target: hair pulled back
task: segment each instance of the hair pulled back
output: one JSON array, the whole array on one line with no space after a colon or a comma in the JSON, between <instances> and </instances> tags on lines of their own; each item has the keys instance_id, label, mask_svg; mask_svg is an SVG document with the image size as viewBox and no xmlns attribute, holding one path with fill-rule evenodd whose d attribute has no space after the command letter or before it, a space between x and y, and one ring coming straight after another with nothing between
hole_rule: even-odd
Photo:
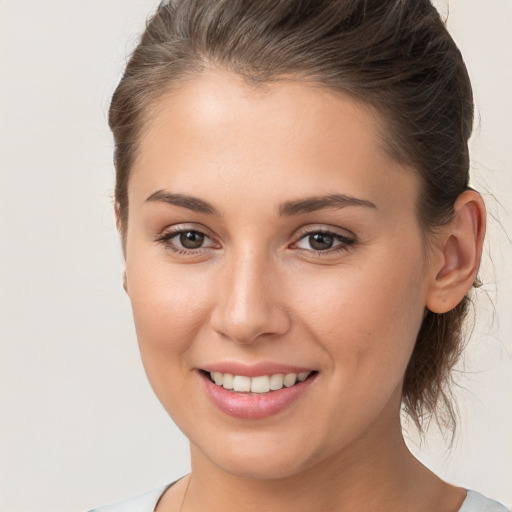
<instances>
[{"instance_id":1,"label":"hair pulled back","mask_svg":"<svg viewBox=\"0 0 512 512\"><path fill-rule=\"evenodd\" d=\"M385 121L384 143L391 156L398 162L411 166L420 177L422 187L417 207L419 223L427 233L451 220L455 199L468 187L469 175L468 141L473 125L473 99L470 81L461 54L430 0L173 0L160 4L131 57L111 102L109 120L115 141L116 188L115 199L123 231L128 223L128 182L141 134L160 98L185 80L214 67L232 71L255 85L276 81L286 76L302 81L308 81L351 96L373 107ZM442 416L454 427L454 414L448 387L450 371L462 351L462 324L470 302L467 295L455 309L443 314L428 312L421 327L405 376L402 396L405 409L420 428L425 418Z\"/></svg>"}]
</instances>

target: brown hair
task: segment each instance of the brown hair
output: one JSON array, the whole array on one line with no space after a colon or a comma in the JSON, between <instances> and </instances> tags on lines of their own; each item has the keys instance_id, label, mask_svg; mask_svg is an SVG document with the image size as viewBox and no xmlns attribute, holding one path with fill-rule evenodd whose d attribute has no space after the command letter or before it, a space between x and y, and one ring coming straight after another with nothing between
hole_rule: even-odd
<instances>
[{"instance_id":1,"label":"brown hair","mask_svg":"<svg viewBox=\"0 0 512 512\"><path fill-rule=\"evenodd\" d=\"M323 85L331 90L348 94L374 107L385 121L384 143L393 158L414 168L422 180L422 191L418 203L418 218L426 233L451 219L455 199L468 187L469 173L468 141L473 125L473 102L471 85L461 54L430 0L173 0L161 4L150 20L114 94L110 108L109 122L115 138L116 204L124 231L128 221L127 185L142 131L159 99L188 77L198 76L209 67L220 67L238 74L252 84L264 84L286 76ZM450 372L462 349L462 324L470 302L467 295L455 309L442 315L428 312L422 324L403 384L403 402L405 409L421 429L423 419L441 414L454 427L454 414L448 386Z\"/></svg>"}]
</instances>

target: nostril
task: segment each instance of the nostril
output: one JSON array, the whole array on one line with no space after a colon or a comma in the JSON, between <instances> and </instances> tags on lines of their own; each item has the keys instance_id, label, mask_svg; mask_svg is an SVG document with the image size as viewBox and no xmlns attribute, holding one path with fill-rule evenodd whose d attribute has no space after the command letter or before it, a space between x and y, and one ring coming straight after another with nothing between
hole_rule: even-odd
<instances>
[{"instance_id":1,"label":"nostril","mask_svg":"<svg viewBox=\"0 0 512 512\"><path fill-rule=\"evenodd\" d=\"M241 344L248 344L284 334L289 331L291 324L290 320L286 312L270 308L264 311L264 306L260 306L260 311L253 310L250 312L241 313L240 310L236 311L216 311L211 319L211 326L221 337L235 341Z\"/></svg>"}]
</instances>

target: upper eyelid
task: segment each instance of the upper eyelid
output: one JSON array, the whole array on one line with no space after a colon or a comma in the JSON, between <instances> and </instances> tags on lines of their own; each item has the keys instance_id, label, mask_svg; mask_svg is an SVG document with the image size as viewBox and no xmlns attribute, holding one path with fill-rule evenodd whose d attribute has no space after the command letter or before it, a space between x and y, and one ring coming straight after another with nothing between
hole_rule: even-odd
<instances>
[{"instance_id":1,"label":"upper eyelid","mask_svg":"<svg viewBox=\"0 0 512 512\"><path fill-rule=\"evenodd\" d=\"M356 239L355 238L339 234L335 232L323 231L317 230L313 230L315 231L306 232L291 243L290 247L297 245L302 241L308 238L312 234L316 233L320 233L333 236L331 237L339 241L339 245L347 247L356 243ZM317 253L326 253L332 248L322 251L311 249L301 249L304 250L309 251Z\"/></svg>"},{"instance_id":2,"label":"upper eyelid","mask_svg":"<svg viewBox=\"0 0 512 512\"><path fill-rule=\"evenodd\" d=\"M342 228L332 226L328 225L316 224L318 225L307 225L302 227L295 231L294 236L296 241L302 238L307 235L318 232L323 233L330 234L344 238L356 239L356 235L349 230Z\"/></svg>"},{"instance_id":3,"label":"upper eyelid","mask_svg":"<svg viewBox=\"0 0 512 512\"><path fill-rule=\"evenodd\" d=\"M303 226L299 231L294 234L294 240L287 247L294 250L304 251L319 258L331 256L338 253L340 251L345 251L356 244L358 240L355 234L348 230L319 224L314 227L310 225ZM321 233L333 236L339 243L328 249L324 250L305 249L298 246L298 244L309 236L316 233ZM341 233L338 231L343 231L346 233Z\"/></svg>"},{"instance_id":4,"label":"upper eyelid","mask_svg":"<svg viewBox=\"0 0 512 512\"><path fill-rule=\"evenodd\" d=\"M219 245L217 241L202 230L196 228L176 227L178 228L170 227L172 228L167 228L156 237L155 242L159 245L164 246L166 250L170 250L175 253L186 255L196 255L200 254L206 250L217 249ZM179 235L187 232L196 232L202 234L209 240L210 244L208 245L192 249L184 247L174 241Z\"/></svg>"},{"instance_id":5,"label":"upper eyelid","mask_svg":"<svg viewBox=\"0 0 512 512\"><path fill-rule=\"evenodd\" d=\"M168 236L172 236L183 232L192 231L198 232L210 238L214 238L211 234L211 230L200 224L188 224L184 223L165 227L157 234L157 238L162 238Z\"/></svg>"},{"instance_id":6,"label":"upper eyelid","mask_svg":"<svg viewBox=\"0 0 512 512\"><path fill-rule=\"evenodd\" d=\"M166 243L170 243L171 240L183 233L194 231L203 235L212 242L212 244L218 245L219 243L209 232L209 230L203 227L188 226L179 224L175 226L169 226L164 229L159 233L155 236L155 242L164 244ZM197 251L203 249L208 249L212 248L211 246L209 247L201 247L197 249L188 249L184 248L185 251Z\"/></svg>"}]
</instances>

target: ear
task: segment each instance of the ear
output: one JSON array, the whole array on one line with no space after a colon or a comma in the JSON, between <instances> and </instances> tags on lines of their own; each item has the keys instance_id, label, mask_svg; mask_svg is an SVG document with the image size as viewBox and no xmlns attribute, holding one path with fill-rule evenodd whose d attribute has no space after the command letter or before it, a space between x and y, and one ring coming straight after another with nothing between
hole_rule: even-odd
<instances>
[{"instance_id":1,"label":"ear","mask_svg":"<svg viewBox=\"0 0 512 512\"><path fill-rule=\"evenodd\" d=\"M121 217L120 212L120 206L118 201L114 200L114 210L115 222L117 230L120 235L122 240L123 250L123 254L126 258L125 247L122 225ZM122 276L122 284L125 291L128 295L128 290L127 277L126 268L124 268Z\"/></svg>"},{"instance_id":2,"label":"ear","mask_svg":"<svg viewBox=\"0 0 512 512\"><path fill-rule=\"evenodd\" d=\"M432 280L428 292L426 307L431 311L437 313L445 313L456 307L466 294L475 281L480 263L486 224L486 212L484 203L480 194L472 190L467 190L458 197L454 206L454 215L451 221L441 229L441 233L435 237L435 254L432 260Z\"/></svg>"},{"instance_id":3,"label":"ear","mask_svg":"<svg viewBox=\"0 0 512 512\"><path fill-rule=\"evenodd\" d=\"M122 284L125 291L128 295L128 288L127 277L126 268L123 272L122 277Z\"/></svg>"},{"instance_id":4,"label":"ear","mask_svg":"<svg viewBox=\"0 0 512 512\"><path fill-rule=\"evenodd\" d=\"M118 233L122 233L121 226L121 222L120 207L119 203L115 198L114 200L114 210L115 222Z\"/></svg>"}]
</instances>

